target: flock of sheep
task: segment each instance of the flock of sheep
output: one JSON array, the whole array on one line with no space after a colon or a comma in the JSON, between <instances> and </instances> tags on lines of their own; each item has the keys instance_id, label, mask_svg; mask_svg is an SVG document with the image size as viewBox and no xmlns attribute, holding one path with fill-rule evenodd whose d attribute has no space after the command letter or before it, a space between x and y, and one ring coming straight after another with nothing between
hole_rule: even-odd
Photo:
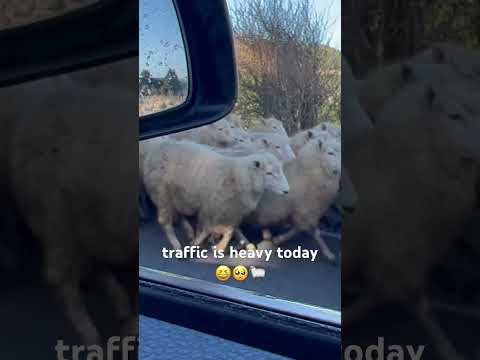
<instances>
[{"instance_id":1,"label":"flock of sheep","mask_svg":"<svg viewBox=\"0 0 480 360\"><path fill-rule=\"evenodd\" d=\"M145 190L157 209L157 219L173 248L181 249L186 245L202 246L215 245L218 250L225 251L233 238L238 246L247 248L279 246L299 233L307 233L315 238L327 260L334 263L335 257L322 238L318 225L321 218L336 198L341 172L340 128L330 123L324 122L313 128L289 137L280 121L272 117L261 120L261 125L248 131L243 129L239 118L234 115L228 116L209 125L168 136L142 141L139 146L139 167L141 180ZM262 230L263 241L257 245L247 239L241 231L242 223L260 226ZM277 236L272 236L271 228L276 226L288 226L288 231ZM186 239L179 240L176 230L181 228L186 235Z\"/></svg>"},{"instance_id":2,"label":"flock of sheep","mask_svg":"<svg viewBox=\"0 0 480 360\"><path fill-rule=\"evenodd\" d=\"M342 65L343 88L342 125L343 166L350 179L356 196L343 220L342 265L342 297L351 293L354 300L342 310L342 324L349 326L363 318L369 311L384 303L396 303L408 310L423 325L438 353L439 359L463 359L434 319L428 290L432 272L465 233L465 227L478 205L480 146L480 53L447 44L439 44L421 52L412 58L377 69L361 79L355 79L346 61ZM463 238L472 253L480 257L480 242L478 238ZM362 279L360 287L355 282Z\"/></svg>"}]
</instances>

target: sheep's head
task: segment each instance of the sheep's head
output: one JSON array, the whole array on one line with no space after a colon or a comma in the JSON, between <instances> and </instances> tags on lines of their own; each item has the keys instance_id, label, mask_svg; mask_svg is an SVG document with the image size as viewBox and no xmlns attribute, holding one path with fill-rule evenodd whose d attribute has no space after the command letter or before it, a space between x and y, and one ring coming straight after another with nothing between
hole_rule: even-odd
<instances>
[{"instance_id":1,"label":"sheep's head","mask_svg":"<svg viewBox=\"0 0 480 360\"><path fill-rule=\"evenodd\" d=\"M305 168L315 170L322 170L324 174L331 178L339 181L341 173L341 160L340 145L333 140L313 139L306 144L299 152L298 157Z\"/></svg>"},{"instance_id":2,"label":"sheep's head","mask_svg":"<svg viewBox=\"0 0 480 360\"><path fill-rule=\"evenodd\" d=\"M223 119L208 125L212 131L217 142L218 146L225 147L231 146L235 143L233 130L230 127L229 122Z\"/></svg>"},{"instance_id":3,"label":"sheep's head","mask_svg":"<svg viewBox=\"0 0 480 360\"><path fill-rule=\"evenodd\" d=\"M444 147L458 153L459 157L480 161L480 96L477 94L464 92L460 89L450 88L439 90L430 87L426 92L431 111L435 116L430 119L437 143Z\"/></svg>"},{"instance_id":4,"label":"sheep's head","mask_svg":"<svg viewBox=\"0 0 480 360\"><path fill-rule=\"evenodd\" d=\"M265 186L265 190L268 190L278 194L282 194L283 195L289 193L289 185L287 180L283 171L283 165L276 157L269 153L263 153L250 156L251 162L250 168L253 169L254 173L259 174L263 177Z\"/></svg>"},{"instance_id":5,"label":"sheep's head","mask_svg":"<svg viewBox=\"0 0 480 360\"><path fill-rule=\"evenodd\" d=\"M449 64L459 74L472 79L480 79L480 53L448 44L442 44L440 43L433 46L414 57L414 61L418 63L429 64Z\"/></svg>"},{"instance_id":6,"label":"sheep's head","mask_svg":"<svg viewBox=\"0 0 480 360\"><path fill-rule=\"evenodd\" d=\"M263 149L271 153L277 157L280 161L285 162L295 158L295 155L289 142L289 139L280 135L270 134L259 138L255 140L255 144L258 148Z\"/></svg>"},{"instance_id":7,"label":"sheep's head","mask_svg":"<svg viewBox=\"0 0 480 360\"><path fill-rule=\"evenodd\" d=\"M283 135L287 135L287 134L284 127L282 122L271 116L267 118L262 121L265 128L275 133Z\"/></svg>"}]
</instances>

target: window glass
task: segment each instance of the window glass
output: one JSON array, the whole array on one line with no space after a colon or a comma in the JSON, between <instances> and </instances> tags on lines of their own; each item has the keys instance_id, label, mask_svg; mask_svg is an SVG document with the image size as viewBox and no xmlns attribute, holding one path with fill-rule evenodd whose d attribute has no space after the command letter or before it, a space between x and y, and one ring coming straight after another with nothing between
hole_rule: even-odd
<instances>
[{"instance_id":1,"label":"window glass","mask_svg":"<svg viewBox=\"0 0 480 360\"><path fill-rule=\"evenodd\" d=\"M238 100L232 114L211 125L141 142L139 151L142 190L140 194L140 262L142 266L174 274L253 291L259 295L340 310L340 241L341 217L336 204L341 170L340 87L340 1L333 2L302 0L227 1L233 27L239 82Z\"/></svg>"},{"instance_id":2,"label":"window glass","mask_svg":"<svg viewBox=\"0 0 480 360\"><path fill-rule=\"evenodd\" d=\"M171 0L154 1L150 0L140 0L140 25L139 38L140 48L139 71L139 115L143 116L163 111L182 104L185 100L188 93L188 70L184 45L180 26L174 5Z\"/></svg>"}]
</instances>

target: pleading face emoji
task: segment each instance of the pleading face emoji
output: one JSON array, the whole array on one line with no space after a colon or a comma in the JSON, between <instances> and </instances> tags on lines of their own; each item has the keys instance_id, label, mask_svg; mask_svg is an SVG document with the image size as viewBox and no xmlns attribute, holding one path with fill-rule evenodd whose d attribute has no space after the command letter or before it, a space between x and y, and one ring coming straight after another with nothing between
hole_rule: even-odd
<instances>
[{"instance_id":1,"label":"pleading face emoji","mask_svg":"<svg viewBox=\"0 0 480 360\"><path fill-rule=\"evenodd\" d=\"M247 279L249 274L248 275L248 271L246 267L242 265L238 265L240 266L236 266L233 271L233 276L235 280L239 281L243 281Z\"/></svg>"}]
</instances>

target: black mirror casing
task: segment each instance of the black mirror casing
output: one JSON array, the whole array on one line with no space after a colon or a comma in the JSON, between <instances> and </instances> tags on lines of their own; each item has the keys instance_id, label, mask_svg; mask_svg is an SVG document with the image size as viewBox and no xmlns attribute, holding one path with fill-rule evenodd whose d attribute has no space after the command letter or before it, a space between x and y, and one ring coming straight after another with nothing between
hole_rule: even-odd
<instances>
[{"instance_id":1,"label":"black mirror casing","mask_svg":"<svg viewBox=\"0 0 480 360\"><path fill-rule=\"evenodd\" d=\"M12 28L0 31L0 43L2 50L0 54L0 87L13 85L42 78L103 64L138 55L138 2L132 1L101 0L97 3L61 16L52 18L16 28ZM110 19L107 24L104 19Z\"/></svg>"},{"instance_id":2,"label":"black mirror casing","mask_svg":"<svg viewBox=\"0 0 480 360\"><path fill-rule=\"evenodd\" d=\"M174 0L183 34L189 72L189 92L186 100L182 105L162 112L151 114L141 117L139 124L140 140L176 132L208 124L218 120L227 115L232 109L235 103L237 94L237 78L232 31L227 6L225 0Z\"/></svg>"}]
</instances>

